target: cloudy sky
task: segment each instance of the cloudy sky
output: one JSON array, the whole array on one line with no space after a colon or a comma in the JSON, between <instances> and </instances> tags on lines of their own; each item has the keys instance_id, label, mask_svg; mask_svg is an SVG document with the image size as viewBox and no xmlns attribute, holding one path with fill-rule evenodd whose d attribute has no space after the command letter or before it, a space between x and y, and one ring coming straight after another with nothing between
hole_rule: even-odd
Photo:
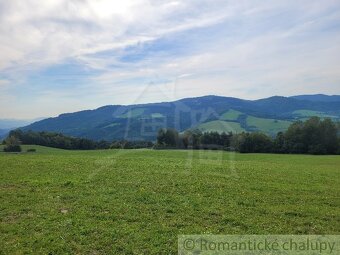
<instances>
[{"instance_id":1,"label":"cloudy sky","mask_svg":"<svg viewBox=\"0 0 340 255\"><path fill-rule=\"evenodd\" d=\"M30 118L55 116L61 113L94 108L110 104L126 104L165 101L204 95L220 95L254 99L275 95L311 94L315 93L340 94L340 0L278 0L274 1L240 0L183 0L179 1L145 0L24 0L0 0L0 118Z\"/></svg>"}]
</instances>

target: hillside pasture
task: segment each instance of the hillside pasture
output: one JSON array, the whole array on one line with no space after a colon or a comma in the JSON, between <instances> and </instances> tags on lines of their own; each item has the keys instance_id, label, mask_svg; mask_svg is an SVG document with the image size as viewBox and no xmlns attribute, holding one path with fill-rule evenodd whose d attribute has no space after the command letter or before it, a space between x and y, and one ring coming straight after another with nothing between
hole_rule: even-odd
<instances>
[{"instance_id":1,"label":"hillside pasture","mask_svg":"<svg viewBox=\"0 0 340 255\"><path fill-rule=\"evenodd\" d=\"M239 123L235 122L218 120L213 120L215 121L210 121L199 125L195 128L203 132L220 132L218 133L227 132L240 133L245 131L245 129L243 129Z\"/></svg>"}]
</instances>

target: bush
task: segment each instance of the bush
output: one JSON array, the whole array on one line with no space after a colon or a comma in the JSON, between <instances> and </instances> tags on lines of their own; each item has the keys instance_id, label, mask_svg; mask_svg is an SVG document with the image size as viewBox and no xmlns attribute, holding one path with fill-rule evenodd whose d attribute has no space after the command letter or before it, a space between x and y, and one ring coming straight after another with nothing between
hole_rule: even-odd
<instances>
[{"instance_id":1,"label":"bush","mask_svg":"<svg viewBox=\"0 0 340 255\"><path fill-rule=\"evenodd\" d=\"M10 136L6 139L5 144L6 144L4 148L4 152L21 152L22 150L20 145L20 141L15 137L14 136Z\"/></svg>"},{"instance_id":2,"label":"bush","mask_svg":"<svg viewBox=\"0 0 340 255\"><path fill-rule=\"evenodd\" d=\"M36 152L36 149L32 148L28 149L27 148L27 152Z\"/></svg>"},{"instance_id":3,"label":"bush","mask_svg":"<svg viewBox=\"0 0 340 255\"><path fill-rule=\"evenodd\" d=\"M4 152L21 152L22 150L20 145L6 145L4 149Z\"/></svg>"}]
</instances>

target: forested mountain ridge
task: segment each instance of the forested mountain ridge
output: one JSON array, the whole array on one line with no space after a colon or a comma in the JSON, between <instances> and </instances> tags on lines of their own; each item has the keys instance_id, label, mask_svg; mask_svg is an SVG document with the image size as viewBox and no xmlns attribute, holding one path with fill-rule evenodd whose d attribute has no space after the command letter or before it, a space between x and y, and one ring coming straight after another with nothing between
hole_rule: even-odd
<instances>
[{"instance_id":1,"label":"forested mountain ridge","mask_svg":"<svg viewBox=\"0 0 340 255\"><path fill-rule=\"evenodd\" d=\"M22 128L24 130L59 132L68 135L98 140L116 140L120 139L135 140L155 140L158 130L163 127L175 128L180 131L191 129L199 129L203 131L231 131L235 132L250 131L258 131L273 135L280 131L284 131L294 121L299 119L304 120L312 116L327 117L336 120L340 120L340 99L336 101L336 97L332 96L330 100L325 99L329 96L322 95L322 101L314 101L321 96L316 94L316 97L310 96L302 100L300 96L292 97L283 97L277 96L256 100L246 100L237 98L216 96L206 96L194 98L187 98L171 102L156 103L133 105L112 105L104 106L94 110L88 110L72 113L66 113L54 118L48 118L34 123Z\"/></svg>"}]
</instances>

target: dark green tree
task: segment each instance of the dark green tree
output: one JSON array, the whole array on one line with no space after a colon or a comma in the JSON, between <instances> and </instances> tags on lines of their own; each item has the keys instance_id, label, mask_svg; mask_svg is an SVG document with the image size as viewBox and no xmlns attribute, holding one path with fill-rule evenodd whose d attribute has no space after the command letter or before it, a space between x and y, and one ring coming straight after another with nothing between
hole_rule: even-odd
<instances>
[{"instance_id":1,"label":"dark green tree","mask_svg":"<svg viewBox=\"0 0 340 255\"><path fill-rule=\"evenodd\" d=\"M306 148L304 136L303 131L303 127L304 125L302 121L297 121L289 126L288 130L284 133L286 150L287 153L306 153Z\"/></svg>"},{"instance_id":2,"label":"dark green tree","mask_svg":"<svg viewBox=\"0 0 340 255\"><path fill-rule=\"evenodd\" d=\"M286 153L287 151L285 141L285 136L283 132L279 132L275 138L273 142L273 152L278 153Z\"/></svg>"},{"instance_id":3,"label":"dark green tree","mask_svg":"<svg viewBox=\"0 0 340 255\"><path fill-rule=\"evenodd\" d=\"M165 128L161 129L160 129L157 136L157 144L161 146L170 147L177 147L179 144L179 135L177 130L169 128L163 129Z\"/></svg>"},{"instance_id":4,"label":"dark green tree","mask_svg":"<svg viewBox=\"0 0 340 255\"><path fill-rule=\"evenodd\" d=\"M267 135L260 133L243 133L242 135L241 133L242 139L239 139L238 148L239 152L246 153L264 153L271 152L272 150L272 140Z\"/></svg>"}]
</instances>

